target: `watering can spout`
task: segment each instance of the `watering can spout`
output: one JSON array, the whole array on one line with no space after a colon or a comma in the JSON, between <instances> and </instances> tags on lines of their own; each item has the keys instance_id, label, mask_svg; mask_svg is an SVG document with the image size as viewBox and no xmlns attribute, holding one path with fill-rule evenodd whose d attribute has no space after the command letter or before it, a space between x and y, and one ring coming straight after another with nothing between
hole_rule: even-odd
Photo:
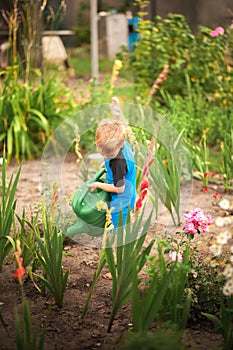
<instances>
[{"instance_id":1,"label":"watering can spout","mask_svg":"<svg viewBox=\"0 0 233 350\"><path fill-rule=\"evenodd\" d=\"M72 237L77 234L83 234L83 233L87 234L91 236L99 236L103 235L104 231L104 228L100 227L94 227L91 225L85 222L80 219L78 219L74 225L69 227L66 232L65 235L69 237Z\"/></svg>"}]
</instances>

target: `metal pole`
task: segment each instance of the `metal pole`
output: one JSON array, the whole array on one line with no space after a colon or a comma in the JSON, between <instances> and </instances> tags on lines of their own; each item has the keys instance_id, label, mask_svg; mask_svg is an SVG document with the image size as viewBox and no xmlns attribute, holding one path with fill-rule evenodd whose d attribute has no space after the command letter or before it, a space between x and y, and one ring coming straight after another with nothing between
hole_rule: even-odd
<instances>
[{"instance_id":1,"label":"metal pole","mask_svg":"<svg viewBox=\"0 0 233 350\"><path fill-rule=\"evenodd\" d=\"M97 0L90 0L90 7L91 11L90 12L91 32L91 56L92 74L92 78L95 78L97 82L98 80L98 74L99 76L98 67L98 26L97 7Z\"/></svg>"}]
</instances>

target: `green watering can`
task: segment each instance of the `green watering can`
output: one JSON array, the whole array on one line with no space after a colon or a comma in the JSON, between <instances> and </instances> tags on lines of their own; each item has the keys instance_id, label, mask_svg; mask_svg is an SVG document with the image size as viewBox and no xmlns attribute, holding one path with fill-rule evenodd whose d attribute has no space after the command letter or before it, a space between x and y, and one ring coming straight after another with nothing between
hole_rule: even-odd
<instances>
[{"instance_id":1,"label":"green watering can","mask_svg":"<svg viewBox=\"0 0 233 350\"><path fill-rule=\"evenodd\" d=\"M104 229L106 216L106 211L98 211L96 206L97 202L102 201L109 203L111 199L111 193L107 192L100 189L96 189L92 193L87 185L91 183L96 181L101 182L107 182L103 176L106 171L103 167L94 177L90 179L81 186L78 190L74 196L72 203L72 208L74 212L78 218L77 222L72 226L67 229L66 236L73 236L76 234L86 233L92 236L100 236L104 233Z\"/></svg>"}]
</instances>

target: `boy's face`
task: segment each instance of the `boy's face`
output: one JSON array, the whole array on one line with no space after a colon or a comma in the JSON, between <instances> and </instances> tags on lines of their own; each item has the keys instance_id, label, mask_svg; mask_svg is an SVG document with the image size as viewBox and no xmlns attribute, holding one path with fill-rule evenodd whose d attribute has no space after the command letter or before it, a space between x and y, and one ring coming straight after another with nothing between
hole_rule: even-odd
<instances>
[{"instance_id":1,"label":"boy's face","mask_svg":"<svg viewBox=\"0 0 233 350\"><path fill-rule=\"evenodd\" d=\"M115 139L117 140L112 140L104 144L101 144L97 146L98 149L101 154L102 155L106 158L111 159L118 157L117 156L124 144L124 140L122 143L122 140L119 140Z\"/></svg>"},{"instance_id":2,"label":"boy's face","mask_svg":"<svg viewBox=\"0 0 233 350\"><path fill-rule=\"evenodd\" d=\"M110 152L105 152L107 151L101 148L99 146L98 149L102 156L106 158L111 159L116 158L120 150L118 149L108 151Z\"/></svg>"}]
</instances>

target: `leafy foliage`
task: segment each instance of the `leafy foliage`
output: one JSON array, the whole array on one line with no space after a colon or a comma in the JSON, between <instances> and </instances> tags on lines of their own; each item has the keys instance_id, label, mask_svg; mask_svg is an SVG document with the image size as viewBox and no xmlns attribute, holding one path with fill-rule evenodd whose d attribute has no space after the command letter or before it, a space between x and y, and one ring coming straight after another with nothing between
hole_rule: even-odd
<instances>
[{"instance_id":1,"label":"leafy foliage","mask_svg":"<svg viewBox=\"0 0 233 350\"><path fill-rule=\"evenodd\" d=\"M12 174L8 184L7 181L6 165L5 148L4 150L3 157L3 161L1 175L1 191L0 214L0 270L2 267L3 262L9 253L12 247L12 239L10 236L10 234L13 222L14 213L16 205L15 195L21 170L20 166L15 176Z\"/></svg>"},{"instance_id":2,"label":"leafy foliage","mask_svg":"<svg viewBox=\"0 0 233 350\"><path fill-rule=\"evenodd\" d=\"M35 227L39 249L37 253L37 257L43 269L43 276L37 273L33 273L42 283L52 296L59 307L63 307L63 300L67 281L69 273L69 270L63 272L62 262L63 250L63 240L64 238L57 228L52 222L51 218L46 212L44 207L43 209L42 230L44 235L43 240L40 237L40 233L37 225Z\"/></svg>"},{"instance_id":3,"label":"leafy foliage","mask_svg":"<svg viewBox=\"0 0 233 350\"><path fill-rule=\"evenodd\" d=\"M68 116L70 112L74 110L74 106L71 93L61 85L58 79L54 75L53 79L48 79L47 83L43 80L38 84L36 88L31 85L19 83L14 77L14 68L9 67L6 72L3 84L0 88L1 93L0 102L0 141L6 143L7 149L7 157L8 163L14 155L17 161L24 159L32 158L36 155L40 154L43 146L50 136L51 131L55 129L58 123ZM41 74L38 73L37 79L41 79Z\"/></svg>"}]
</instances>

